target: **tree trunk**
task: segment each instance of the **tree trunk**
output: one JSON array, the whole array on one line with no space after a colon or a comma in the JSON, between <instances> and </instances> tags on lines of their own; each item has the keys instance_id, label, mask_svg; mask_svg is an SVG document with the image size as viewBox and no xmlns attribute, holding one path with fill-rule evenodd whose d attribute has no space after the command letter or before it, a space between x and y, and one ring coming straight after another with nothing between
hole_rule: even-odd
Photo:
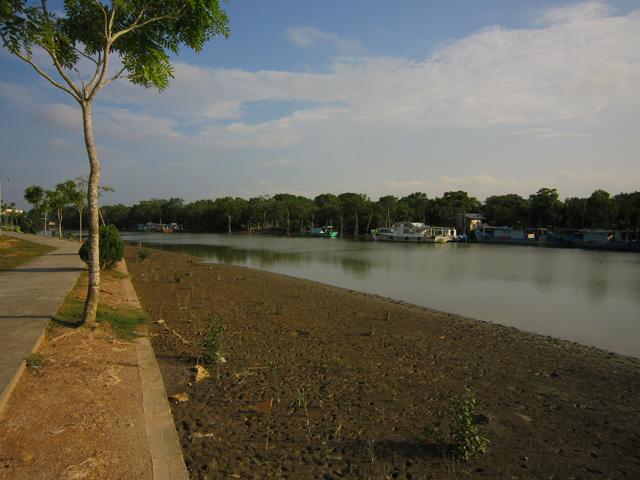
<instances>
[{"instance_id":1,"label":"tree trunk","mask_svg":"<svg viewBox=\"0 0 640 480\"><path fill-rule=\"evenodd\" d=\"M61 228L62 220L62 212L59 208L57 211L58 223L58 229L59 239L62 239L62 232Z\"/></svg>"},{"instance_id":2,"label":"tree trunk","mask_svg":"<svg viewBox=\"0 0 640 480\"><path fill-rule=\"evenodd\" d=\"M228 233L230 236L232 232L231 225L232 216L230 215L228 215Z\"/></svg>"},{"instance_id":3,"label":"tree trunk","mask_svg":"<svg viewBox=\"0 0 640 480\"><path fill-rule=\"evenodd\" d=\"M82 216L83 210L81 207L79 210L79 240L81 244L82 242L83 230L82 219L83 221Z\"/></svg>"},{"instance_id":4,"label":"tree trunk","mask_svg":"<svg viewBox=\"0 0 640 480\"><path fill-rule=\"evenodd\" d=\"M82 109L85 144L90 164L90 171L87 194L89 217L88 239L89 243L89 258L88 269L89 273L87 294L82 319L85 324L91 327L95 326L100 287L99 240L98 187L99 189L100 165L98 155L93 136L92 111L92 103L82 103Z\"/></svg>"},{"instance_id":5,"label":"tree trunk","mask_svg":"<svg viewBox=\"0 0 640 480\"><path fill-rule=\"evenodd\" d=\"M47 234L47 226L48 216L46 211L45 210L44 217L44 235L46 238Z\"/></svg>"},{"instance_id":6,"label":"tree trunk","mask_svg":"<svg viewBox=\"0 0 640 480\"><path fill-rule=\"evenodd\" d=\"M355 218L354 233L354 237L358 237L359 235L359 230L358 217L358 213L359 212L355 211Z\"/></svg>"},{"instance_id":7,"label":"tree trunk","mask_svg":"<svg viewBox=\"0 0 640 480\"><path fill-rule=\"evenodd\" d=\"M368 218L366 230L365 235L368 235L370 231L370 228L372 217L373 214L371 212Z\"/></svg>"},{"instance_id":8,"label":"tree trunk","mask_svg":"<svg viewBox=\"0 0 640 480\"><path fill-rule=\"evenodd\" d=\"M342 215L340 215L340 238L343 238L344 236L344 216Z\"/></svg>"}]
</instances>

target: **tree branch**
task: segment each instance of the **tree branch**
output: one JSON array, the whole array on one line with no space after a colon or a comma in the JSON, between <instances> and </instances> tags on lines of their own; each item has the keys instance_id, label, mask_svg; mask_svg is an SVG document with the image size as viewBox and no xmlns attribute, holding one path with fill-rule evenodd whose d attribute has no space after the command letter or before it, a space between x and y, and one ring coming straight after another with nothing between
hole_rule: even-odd
<instances>
[{"instance_id":1,"label":"tree branch","mask_svg":"<svg viewBox=\"0 0 640 480\"><path fill-rule=\"evenodd\" d=\"M93 57L87 54L81 50L74 46L72 48L78 53L85 58L97 65L99 63Z\"/></svg>"},{"instance_id":2,"label":"tree branch","mask_svg":"<svg viewBox=\"0 0 640 480\"><path fill-rule=\"evenodd\" d=\"M126 71L126 67L122 67L116 74L107 80L103 82L100 86L100 88L101 88L107 85L121 77L122 73L124 73Z\"/></svg>"},{"instance_id":3,"label":"tree branch","mask_svg":"<svg viewBox=\"0 0 640 480\"><path fill-rule=\"evenodd\" d=\"M77 92L66 87L52 78L45 72L32 60L30 56L24 55L20 52L14 52L16 56L27 63L32 66L33 69L50 83L57 88L71 95L76 101L81 102L81 97Z\"/></svg>"},{"instance_id":4,"label":"tree branch","mask_svg":"<svg viewBox=\"0 0 640 480\"><path fill-rule=\"evenodd\" d=\"M152 23L171 18L176 18L171 15L166 15L152 18L145 21L141 23L137 23L143 13L142 10L140 14L134 23L130 26L114 34L112 38L112 42L113 42L120 37L137 29L145 26Z\"/></svg>"}]
</instances>

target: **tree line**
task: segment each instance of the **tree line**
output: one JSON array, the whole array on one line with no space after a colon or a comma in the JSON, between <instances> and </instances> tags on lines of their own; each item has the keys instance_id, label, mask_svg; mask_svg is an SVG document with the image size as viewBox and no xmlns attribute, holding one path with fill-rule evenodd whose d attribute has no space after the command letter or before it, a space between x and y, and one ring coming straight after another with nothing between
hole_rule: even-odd
<instances>
[{"instance_id":1,"label":"tree line","mask_svg":"<svg viewBox=\"0 0 640 480\"><path fill-rule=\"evenodd\" d=\"M525 198L517 194L493 195L481 201L464 191L449 191L438 197L431 197L419 191L403 197L385 195L374 201L365 194L349 192L340 194L324 193L312 198L284 193L271 196L258 196L247 199L227 196L214 199L203 199L188 203L180 198L144 200L130 206L119 204L100 207L103 222L116 225L120 230L134 230L137 225L149 222L177 223L192 231L224 232L241 231L265 231L293 233L306 226L332 225L344 232L356 235L367 233L373 228L389 226L398 221L416 221L434 225L455 226L460 213L480 213L486 217L486 222L492 225L525 227L555 227L636 230L640 229L640 192L622 193L613 196L604 190L597 189L588 197L571 197L561 200L556 189L544 187ZM80 205L71 201L56 216L65 227L77 229L80 225L83 211ZM26 217L36 219L42 216L43 206L31 203L39 214L29 213ZM70 180L58 185L55 190L69 191ZM42 188L33 186L27 189L27 193L35 188Z\"/></svg>"}]
</instances>

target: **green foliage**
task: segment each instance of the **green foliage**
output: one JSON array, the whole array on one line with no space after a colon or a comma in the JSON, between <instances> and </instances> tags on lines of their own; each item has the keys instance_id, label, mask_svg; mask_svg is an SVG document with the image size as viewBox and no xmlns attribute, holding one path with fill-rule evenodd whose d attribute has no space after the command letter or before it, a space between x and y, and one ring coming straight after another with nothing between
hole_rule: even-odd
<instances>
[{"instance_id":1,"label":"green foliage","mask_svg":"<svg viewBox=\"0 0 640 480\"><path fill-rule=\"evenodd\" d=\"M31 353L25 358L26 366L29 368L37 369L42 367L44 363L44 359L43 359L42 355L35 353Z\"/></svg>"},{"instance_id":2,"label":"green foliage","mask_svg":"<svg viewBox=\"0 0 640 480\"><path fill-rule=\"evenodd\" d=\"M466 395L453 399L451 406L451 418L447 436L443 413L438 413L434 416L432 424L424 427L425 436L434 442L445 453L446 447L450 447L452 455L462 460L467 460L474 456L485 452L488 441L480 432L476 420L477 413L475 395L468 389Z\"/></svg>"},{"instance_id":3,"label":"green foliage","mask_svg":"<svg viewBox=\"0 0 640 480\"><path fill-rule=\"evenodd\" d=\"M208 319L207 331L206 329L203 345L204 353L203 357L207 364L214 364L218 362L221 356L224 340L224 325L218 316L212 316L212 317Z\"/></svg>"},{"instance_id":4,"label":"green foliage","mask_svg":"<svg viewBox=\"0 0 640 480\"><path fill-rule=\"evenodd\" d=\"M143 248L140 248L137 252L137 258L140 260L144 260L151 256L151 251L147 249Z\"/></svg>"},{"instance_id":5,"label":"green foliage","mask_svg":"<svg viewBox=\"0 0 640 480\"><path fill-rule=\"evenodd\" d=\"M147 318L144 313L138 310L123 308L119 309L107 307L103 305L98 305L97 316L97 322L107 322L119 338L126 339L130 339L135 337L137 333L138 327L146 322ZM54 317L54 322L71 327L79 326L81 322L84 301L69 295Z\"/></svg>"},{"instance_id":6,"label":"green foliage","mask_svg":"<svg viewBox=\"0 0 640 480\"><path fill-rule=\"evenodd\" d=\"M124 257L124 243L121 238L118 229L113 225L102 225L99 231L99 261L101 269L110 268L118 261ZM80 248L79 253L80 257L85 263L89 263L89 239L87 239Z\"/></svg>"}]
</instances>

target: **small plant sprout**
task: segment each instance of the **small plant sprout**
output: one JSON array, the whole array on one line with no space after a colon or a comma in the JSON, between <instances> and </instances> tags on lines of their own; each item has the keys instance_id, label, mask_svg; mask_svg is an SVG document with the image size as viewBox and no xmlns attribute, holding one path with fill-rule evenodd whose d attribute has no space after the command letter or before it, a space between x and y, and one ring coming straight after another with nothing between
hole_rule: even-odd
<instances>
[{"instance_id":1,"label":"small plant sprout","mask_svg":"<svg viewBox=\"0 0 640 480\"><path fill-rule=\"evenodd\" d=\"M368 327L367 336L371 337L375 336L375 328L372 322L371 321L368 325Z\"/></svg>"},{"instance_id":2,"label":"small plant sprout","mask_svg":"<svg viewBox=\"0 0 640 480\"><path fill-rule=\"evenodd\" d=\"M42 367L44 362L43 358L40 354L34 353L30 353L25 359L26 365L28 368L37 369Z\"/></svg>"},{"instance_id":3,"label":"small plant sprout","mask_svg":"<svg viewBox=\"0 0 640 480\"><path fill-rule=\"evenodd\" d=\"M306 396L304 387L301 389L303 390L297 389L297 400L298 408L302 408L304 412L305 418L305 422L307 437L308 441L310 439L312 430L308 409L308 400Z\"/></svg>"},{"instance_id":4,"label":"small plant sprout","mask_svg":"<svg viewBox=\"0 0 640 480\"><path fill-rule=\"evenodd\" d=\"M207 364L213 364L218 363L221 357L221 351L223 346L224 326L218 316L213 316L209 318L203 344L204 352L203 358Z\"/></svg>"},{"instance_id":5,"label":"small plant sprout","mask_svg":"<svg viewBox=\"0 0 640 480\"><path fill-rule=\"evenodd\" d=\"M376 459L375 452L375 440L371 437L370 436L367 440L367 445L366 449L368 457L369 457L370 463L374 464Z\"/></svg>"},{"instance_id":6,"label":"small plant sprout","mask_svg":"<svg viewBox=\"0 0 640 480\"><path fill-rule=\"evenodd\" d=\"M424 432L426 436L434 441L438 448L445 452L447 445L451 450L453 456L465 461L476 455L485 452L488 441L480 432L476 420L476 401L472 392L467 388L467 395L453 399L451 407L452 420L448 429L448 444L444 428L443 415L439 413L434 416L433 424L425 427Z\"/></svg>"}]
</instances>

